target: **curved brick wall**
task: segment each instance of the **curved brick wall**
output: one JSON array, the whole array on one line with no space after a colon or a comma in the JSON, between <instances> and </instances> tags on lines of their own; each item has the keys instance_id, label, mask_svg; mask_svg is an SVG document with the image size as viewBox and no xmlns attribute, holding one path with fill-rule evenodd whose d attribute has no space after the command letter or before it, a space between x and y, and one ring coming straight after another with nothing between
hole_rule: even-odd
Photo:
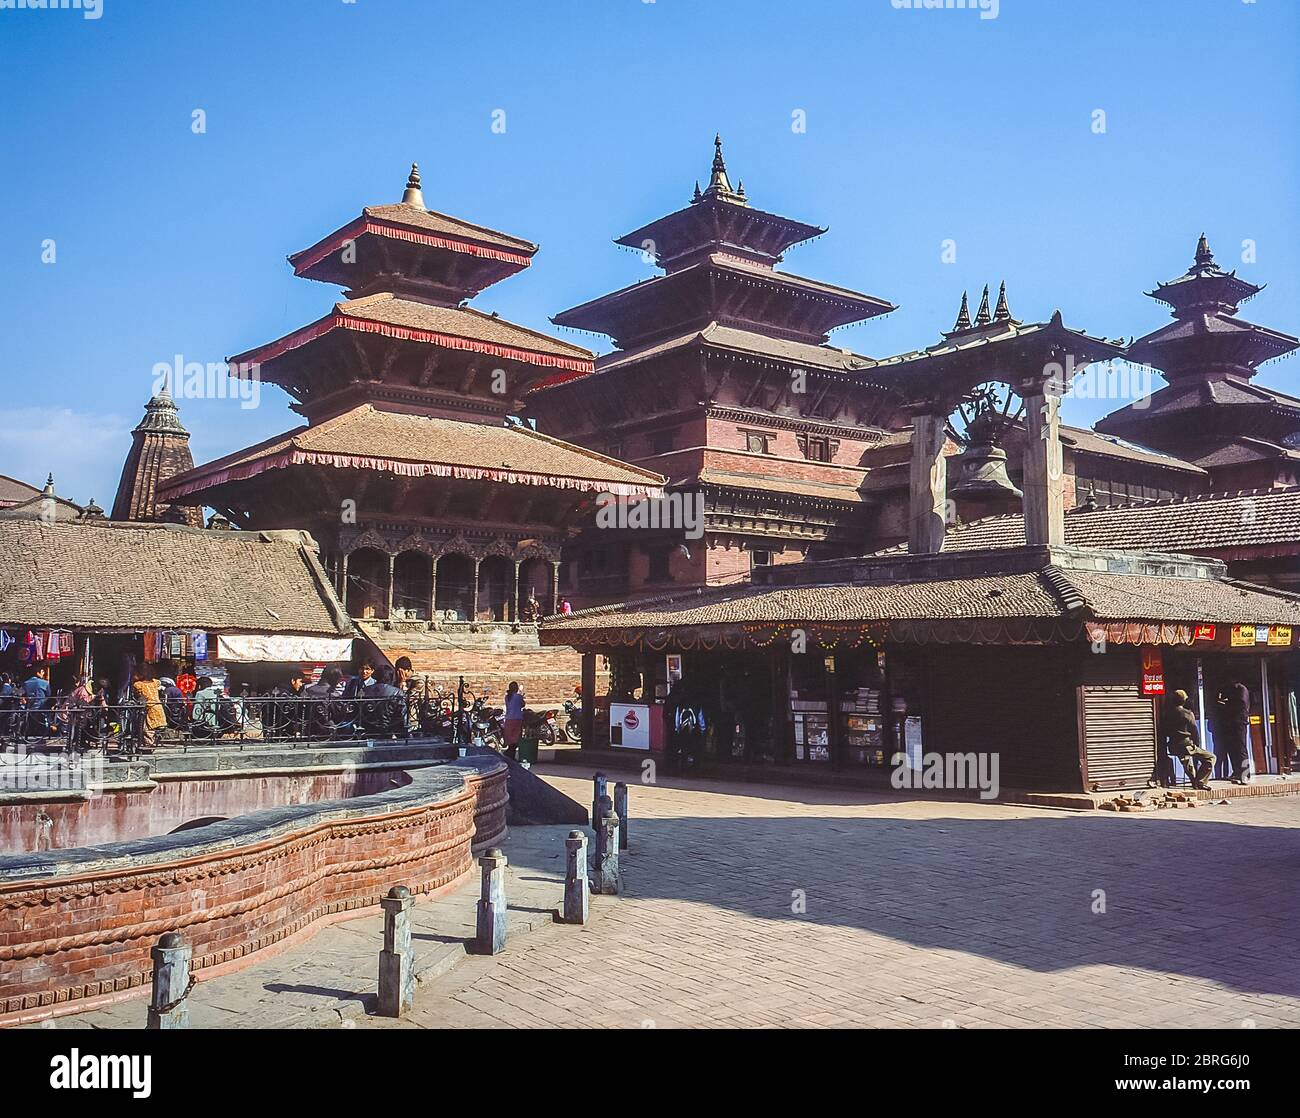
<instances>
[{"instance_id":1,"label":"curved brick wall","mask_svg":"<svg viewBox=\"0 0 1300 1118\"><path fill-rule=\"evenodd\" d=\"M507 768L499 759L469 757L456 764L412 769L408 785L367 796L264 810L187 832L95 847L0 857L0 1025L86 1009L148 992L151 979L150 947L167 931L182 931L193 947L197 978L254 962L258 953L311 933L312 925L374 907L393 885L404 884L420 894L449 887L473 869L471 850L500 841L506 830Z\"/></svg>"}]
</instances>

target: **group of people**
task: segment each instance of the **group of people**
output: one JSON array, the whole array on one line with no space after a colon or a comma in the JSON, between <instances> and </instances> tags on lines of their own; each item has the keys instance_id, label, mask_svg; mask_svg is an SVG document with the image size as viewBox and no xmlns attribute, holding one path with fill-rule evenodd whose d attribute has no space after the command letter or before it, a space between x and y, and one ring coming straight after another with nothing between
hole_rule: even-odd
<instances>
[{"instance_id":1,"label":"group of people","mask_svg":"<svg viewBox=\"0 0 1300 1118\"><path fill-rule=\"evenodd\" d=\"M1161 726L1161 735L1169 767L1162 780L1166 785L1173 784L1172 763L1179 761L1195 788L1206 789L1217 760L1215 754L1206 748L1201 739L1199 720L1190 708L1188 692L1176 689L1165 702ZM1250 691L1240 680L1233 680L1217 695L1214 713L1215 741L1227 749L1232 768L1232 783L1244 785L1251 780L1250 737Z\"/></svg>"},{"instance_id":2,"label":"group of people","mask_svg":"<svg viewBox=\"0 0 1300 1118\"><path fill-rule=\"evenodd\" d=\"M214 739L230 734L245 737L335 737L342 731L405 737L410 731L410 716L405 690L414 675L410 659L402 656L393 668L365 662L348 677L337 667L327 667L313 684L302 672L295 672L268 695L256 695L248 684L229 695L223 680L179 670L173 662L141 663L130 669L129 680L114 687L108 679L79 675L72 690L53 693L47 666L36 667L20 683L9 673L0 673L0 737L49 738L66 737L74 746L117 739L151 750L185 738Z\"/></svg>"}]
</instances>

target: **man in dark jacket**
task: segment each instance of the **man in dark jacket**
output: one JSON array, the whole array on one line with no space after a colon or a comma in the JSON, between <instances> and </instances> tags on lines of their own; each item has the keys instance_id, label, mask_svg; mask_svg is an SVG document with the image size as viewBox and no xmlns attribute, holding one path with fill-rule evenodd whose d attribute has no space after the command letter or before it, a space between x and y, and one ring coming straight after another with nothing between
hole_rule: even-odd
<instances>
[{"instance_id":1,"label":"man in dark jacket","mask_svg":"<svg viewBox=\"0 0 1300 1118\"><path fill-rule=\"evenodd\" d=\"M394 669L385 665L376 674L374 683L365 689L360 712L362 723L370 733L407 737L406 708L405 697L395 683Z\"/></svg>"},{"instance_id":2,"label":"man in dark jacket","mask_svg":"<svg viewBox=\"0 0 1300 1118\"><path fill-rule=\"evenodd\" d=\"M1162 718L1162 738L1167 756L1180 761L1194 787L1201 789L1208 789L1208 779L1214 768L1215 755L1202 747L1196 717L1188 707L1188 693L1182 690L1175 690L1166 703Z\"/></svg>"},{"instance_id":3,"label":"man in dark jacket","mask_svg":"<svg viewBox=\"0 0 1300 1118\"><path fill-rule=\"evenodd\" d=\"M340 668L331 666L324 669L319 681L303 688L301 695L303 699L312 700L306 704L305 727L307 736L314 738L329 739L333 729L333 691L343 677Z\"/></svg>"},{"instance_id":4,"label":"man in dark jacket","mask_svg":"<svg viewBox=\"0 0 1300 1118\"><path fill-rule=\"evenodd\" d=\"M1247 784L1251 777L1251 765L1249 739L1249 725L1251 700L1249 690L1240 680L1233 680L1220 692L1218 703L1221 713L1221 726L1226 739L1225 744L1233 766L1232 781L1238 784Z\"/></svg>"}]
</instances>

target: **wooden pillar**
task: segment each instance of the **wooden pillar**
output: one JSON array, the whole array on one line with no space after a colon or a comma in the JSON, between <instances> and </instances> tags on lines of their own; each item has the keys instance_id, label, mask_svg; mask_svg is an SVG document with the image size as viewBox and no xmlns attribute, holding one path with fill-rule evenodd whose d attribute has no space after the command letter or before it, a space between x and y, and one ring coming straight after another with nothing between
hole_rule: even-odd
<instances>
[{"instance_id":1,"label":"wooden pillar","mask_svg":"<svg viewBox=\"0 0 1300 1118\"><path fill-rule=\"evenodd\" d=\"M347 608L348 586L348 566L349 552L344 552L339 562L339 597L344 606L345 612Z\"/></svg>"},{"instance_id":2,"label":"wooden pillar","mask_svg":"<svg viewBox=\"0 0 1300 1118\"><path fill-rule=\"evenodd\" d=\"M386 618L392 618L393 614L394 585L395 557L391 552L388 556L388 574L387 585Z\"/></svg>"},{"instance_id":3,"label":"wooden pillar","mask_svg":"<svg viewBox=\"0 0 1300 1118\"><path fill-rule=\"evenodd\" d=\"M1063 453L1060 439L1059 396L1046 393L1041 386L1024 397L1025 407L1026 435L1023 451L1023 505L1026 543L1031 546L1059 546L1064 544L1064 496Z\"/></svg>"},{"instance_id":4,"label":"wooden pillar","mask_svg":"<svg viewBox=\"0 0 1300 1118\"><path fill-rule=\"evenodd\" d=\"M581 678L582 696L581 715L582 745L589 748L595 748L594 735L595 717L596 653L582 653Z\"/></svg>"},{"instance_id":5,"label":"wooden pillar","mask_svg":"<svg viewBox=\"0 0 1300 1118\"><path fill-rule=\"evenodd\" d=\"M519 622L519 607L520 573L521 561L517 558L514 562L513 592L508 613L508 619L514 622Z\"/></svg>"},{"instance_id":6,"label":"wooden pillar","mask_svg":"<svg viewBox=\"0 0 1300 1118\"><path fill-rule=\"evenodd\" d=\"M479 593L479 578L481 559L475 556L474 561L472 603L469 621L477 621L478 615Z\"/></svg>"},{"instance_id":7,"label":"wooden pillar","mask_svg":"<svg viewBox=\"0 0 1300 1118\"><path fill-rule=\"evenodd\" d=\"M823 660L834 666L827 669L828 721L828 742L831 768L838 769L844 766L843 735L841 729L839 669L840 666L835 651L822 650Z\"/></svg>"},{"instance_id":8,"label":"wooden pillar","mask_svg":"<svg viewBox=\"0 0 1300 1118\"><path fill-rule=\"evenodd\" d=\"M938 554L942 548L946 524L946 460L943 453L946 436L946 417L941 415L919 415L914 418L910 475L910 495L908 551L913 554Z\"/></svg>"},{"instance_id":9,"label":"wooden pillar","mask_svg":"<svg viewBox=\"0 0 1300 1118\"><path fill-rule=\"evenodd\" d=\"M550 614L558 614L560 609L559 600L559 584L561 565L560 560L552 560L551 563L553 569L552 576L551 599Z\"/></svg>"},{"instance_id":10,"label":"wooden pillar","mask_svg":"<svg viewBox=\"0 0 1300 1118\"><path fill-rule=\"evenodd\" d=\"M778 764L788 764L793 757L789 691L790 652L788 642L775 641L770 654L770 683L772 694L772 736L775 758Z\"/></svg>"},{"instance_id":11,"label":"wooden pillar","mask_svg":"<svg viewBox=\"0 0 1300 1118\"><path fill-rule=\"evenodd\" d=\"M431 621L436 618L437 600L436 585L438 558L437 556L430 556L430 585L428 603L428 614Z\"/></svg>"}]
</instances>

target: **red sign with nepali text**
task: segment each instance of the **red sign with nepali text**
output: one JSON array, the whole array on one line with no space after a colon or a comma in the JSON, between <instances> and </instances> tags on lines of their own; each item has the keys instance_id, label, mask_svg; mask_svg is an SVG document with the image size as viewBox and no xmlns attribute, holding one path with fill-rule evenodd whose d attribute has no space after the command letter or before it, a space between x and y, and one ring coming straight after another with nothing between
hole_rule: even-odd
<instances>
[{"instance_id":1,"label":"red sign with nepali text","mask_svg":"<svg viewBox=\"0 0 1300 1118\"><path fill-rule=\"evenodd\" d=\"M1159 648L1143 648L1141 652L1142 662L1142 675L1141 694L1146 697L1159 696L1165 694L1162 653Z\"/></svg>"}]
</instances>

